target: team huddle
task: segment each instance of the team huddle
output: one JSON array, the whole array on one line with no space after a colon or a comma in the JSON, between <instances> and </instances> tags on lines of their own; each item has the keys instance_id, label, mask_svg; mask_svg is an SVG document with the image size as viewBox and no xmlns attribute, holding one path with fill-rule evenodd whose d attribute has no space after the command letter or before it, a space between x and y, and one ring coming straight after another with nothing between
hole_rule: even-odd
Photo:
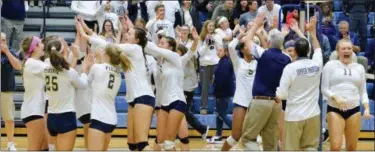
<instances>
[{"instance_id":1,"label":"team huddle","mask_svg":"<svg viewBox=\"0 0 375 152\"><path fill-rule=\"evenodd\" d=\"M331 151L341 148L343 135L347 136L347 150L356 150L360 128L356 124L360 119L359 107L362 101L365 109L364 116L370 117L366 87L365 69L360 64L352 63L351 58L353 50L351 42L346 40L340 40L337 45L339 60L330 61L323 67L322 51L316 35L317 17L312 17L306 28L311 36L310 43L295 23L290 28L300 36L293 44L284 42L286 28L278 30L278 23L275 19L265 30L264 25L266 21L264 13L259 13L254 20L245 26L237 25L232 32L229 28L228 21L224 16L215 21L207 20L203 26L199 36L197 29L182 25L175 31L168 28L170 23L163 18L164 6L158 4L155 8L156 18L143 26L132 26L119 28L125 33L116 44L117 39L110 36L97 34L87 26L81 17L77 16L75 22L77 32L75 41L70 48L60 36L49 36L42 40L36 36L24 38L20 46L24 56L24 62L21 70L25 89L24 99L21 110L21 118L27 128L28 150L41 150L48 149L65 150L73 150L77 132L77 119L84 125L85 147L89 150L108 150L111 136L117 124L117 115L115 105L115 99L120 88L122 77L120 73L124 72L127 91L126 98L128 105L127 125L129 149L133 151L154 150L176 150L176 136L181 142L180 150L189 150L188 123L185 117L189 107L187 101L193 99L186 96L186 92L193 92L197 85L196 67L195 62L198 55L202 58L201 63L210 70L210 62L223 63L228 61L233 69L236 89L233 93L234 106L232 123L226 124L232 128L231 136L224 140L222 150L227 151L238 144L246 150L259 150L259 145L256 141L259 135L263 138L263 150L277 150L278 145L284 150L317 150L319 144L320 130L319 86L322 80L322 92L328 100L328 124L331 137ZM148 136L153 114L157 116L157 136L154 145L149 145ZM285 109L285 121L282 129L278 129L280 116ZM231 81L225 78L215 77L215 81ZM220 121L225 121L226 114L220 115ZM286 100L286 108L282 106L282 100ZM308 58L312 52L312 59ZM219 30L215 30L216 25Z\"/></svg>"}]
</instances>

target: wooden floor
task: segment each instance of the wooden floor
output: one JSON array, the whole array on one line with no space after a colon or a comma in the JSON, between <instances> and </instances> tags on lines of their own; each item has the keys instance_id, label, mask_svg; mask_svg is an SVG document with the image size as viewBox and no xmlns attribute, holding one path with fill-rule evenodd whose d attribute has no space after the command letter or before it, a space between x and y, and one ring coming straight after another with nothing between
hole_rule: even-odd
<instances>
[{"instance_id":1,"label":"wooden floor","mask_svg":"<svg viewBox=\"0 0 375 152\"><path fill-rule=\"evenodd\" d=\"M194 139L190 139L190 149L193 150L204 150L213 151L220 150L221 146L221 144L208 144L201 139L199 138L192 138ZM110 143L110 150L123 151L127 151L128 149L126 139L127 138L113 137ZM375 141L360 141L358 146L358 150L373 151L374 151L374 143ZM17 150L26 150L27 146L27 138L25 137L15 137L15 139ZM79 136L76 140L75 149L73 150L84 150L83 144L83 138ZM7 140L6 137L1 137L1 149L4 150L6 149ZM329 143L324 143L324 147L323 145L324 150L329 150ZM241 148L235 147L235 148L231 150L241 150ZM149 143L154 144L153 140L155 139L150 139Z\"/></svg>"}]
</instances>

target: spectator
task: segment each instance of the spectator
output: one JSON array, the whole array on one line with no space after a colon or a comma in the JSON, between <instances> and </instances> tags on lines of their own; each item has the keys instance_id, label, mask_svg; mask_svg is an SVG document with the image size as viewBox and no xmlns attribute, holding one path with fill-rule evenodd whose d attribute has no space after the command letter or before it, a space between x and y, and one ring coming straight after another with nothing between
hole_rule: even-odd
<instances>
[{"instance_id":1,"label":"spectator","mask_svg":"<svg viewBox=\"0 0 375 152\"><path fill-rule=\"evenodd\" d=\"M357 53L361 51L361 47L359 45L359 40L356 33L354 32L350 32L349 29L349 23L346 21L340 21L339 26L339 32L336 37L337 40L346 39L351 41L353 45L354 49L352 50L356 53Z\"/></svg>"},{"instance_id":2,"label":"spectator","mask_svg":"<svg viewBox=\"0 0 375 152\"><path fill-rule=\"evenodd\" d=\"M23 0L12 0L10 1L3 1L1 12L2 19L1 20L1 31L5 33L7 42L6 41L7 45L16 50L19 50L19 45L21 42L23 38L24 32L23 34L24 22L26 15L26 10L27 4L28 3Z\"/></svg>"},{"instance_id":3,"label":"spectator","mask_svg":"<svg viewBox=\"0 0 375 152\"><path fill-rule=\"evenodd\" d=\"M226 0L224 3L224 4L217 6L214 11L211 19L213 20L217 20L219 17L223 16L227 18L229 22L232 22L233 20L233 0Z\"/></svg>"},{"instance_id":4,"label":"spectator","mask_svg":"<svg viewBox=\"0 0 375 152\"><path fill-rule=\"evenodd\" d=\"M109 3L102 5L98 11L98 12L96 16L98 21L99 29L99 33L104 31L102 31L102 30L105 23L105 20L109 20L113 23L113 27L115 31L118 31L119 17L117 14L111 12L111 4Z\"/></svg>"},{"instance_id":5,"label":"spectator","mask_svg":"<svg viewBox=\"0 0 375 152\"><path fill-rule=\"evenodd\" d=\"M174 24L175 26L176 16L177 15L179 8L180 10L180 5L178 1L164 1L158 0L160 1L146 1L147 10L148 10L149 19L152 19L156 17L156 12L154 12L155 9L158 4L162 4L167 7L165 7L165 19L171 22L173 26Z\"/></svg>"},{"instance_id":6,"label":"spectator","mask_svg":"<svg viewBox=\"0 0 375 152\"><path fill-rule=\"evenodd\" d=\"M5 123L5 127L7 136L7 150L11 151L15 151L16 150L14 140L14 117L15 107L13 99L13 93L15 90L15 76L13 70L13 69L17 70L21 70L21 64L19 60L17 59L16 50L8 48L7 42L6 39L6 35L5 33L1 33L1 87L1 96L0 94L1 100L1 116Z\"/></svg>"},{"instance_id":7,"label":"spectator","mask_svg":"<svg viewBox=\"0 0 375 152\"><path fill-rule=\"evenodd\" d=\"M77 15L82 16L85 23L90 29L94 31L95 29L95 24L98 25L96 14L100 7L100 2L98 1L72 1L71 8Z\"/></svg>"},{"instance_id":8,"label":"spectator","mask_svg":"<svg viewBox=\"0 0 375 152\"><path fill-rule=\"evenodd\" d=\"M212 82L213 75L215 66L219 63L219 59L217 55L217 49L215 40L213 36L215 33L214 34L215 26L215 22L210 20L207 20L204 24L202 30L200 34L201 40L201 47L198 52L200 56L199 61L201 66L200 75L200 80L202 88L201 95L201 108L200 113L203 114L207 114L207 108L209 89L210 85Z\"/></svg>"},{"instance_id":9,"label":"spectator","mask_svg":"<svg viewBox=\"0 0 375 152\"><path fill-rule=\"evenodd\" d=\"M214 83L213 81L214 90L214 94L216 101L215 116L216 114L216 135L211 138L208 142L211 143L221 143L222 141L222 130L224 122L231 130L232 126L232 121L227 115L228 107L230 100L231 97L233 97L235 89L235 81L234 70L232 64L232 63L229 57L228 48L220 48L217 53L220 60L215 70Z\"/></svg>"},{"instance_id":10,"label":"spectator","mask_svg":"<svg viewBox=\"0 0 375 152\"><path fill-rule=\"evenodd\" d=\"M375 64L374 63L375 56L374 55L375 42L373 38L372 40L371 38L370 43L368 43L366 50L365 55L368 59L369 61L369 65L371 65L371 69L373 72ZM371 28L371 32L373 36L374 39L375 37L375 26L374 24Z\"/></svg>"},{"instance_id":11,"label":"spectator","mask_svg":"<svg viewBox=\"0 0 375 152\"><path fill-rule=\"evenodd\" d=\"M157 4L154 8L154 9L156 16L155 18L150 20L146 25L146 27L152 38L153 42L158 43L159 39L159 37L158 33L162 34L162 35L171 37L175 37L175 33L172 22L166 18L165 19L166 12L165 8L163 4Z\"/></svg>"},{"instance_id":12,"label":"spectator","mask_svg":"<svg viewBox=\"0 0 375 152\"><path fill-rule=\"evenodd\" d=\"M215 29L215 33L214 37L216 42L217 40L216 46L219 47L223 47L223 45L228 45L229 43L233 38L233 34L231 28L229 27L229 23L227 18L223 16L217 20L217 28Z\"/></svg>"},{"instance_id":13,"label":"spectator","mask_svg":"<svg viewBox=\"0 0 375 152\"><path fill-rule=\"evenodd\" d=\"M344 7L343 11L347 14L349 14L350 31L353 33L359 33L360 41L360 46L363 51L366 48L367 44L367 18L370 11L371 5L372 7L373 0L343 0L343 7ZM356 53L356 50L352 50L355 51Z\"/></svg>"},{"instance_id":14,"label":"spectator","mask_svg":"<svg viewBox=\"0 0 375 152\"><path fill-rule=\"evenodd\" d=\"M249 8L249 4L247 0L237 0L237 2L234 9L234 13L233 15L234 19L234 23L236 26L239 22L239 19L241 15L247 12L248 12Z\"/></svg>"},{"instance_id":15,"label":"spectator","mask_svg":"<svg viewBox=\"0 0 375 152\"><path fill-rule=\"evenodd\" d=\"M116 1L112 1L110 2L111 8L111 12L112 12L116 14L119 16L124 16L129 14L128 8L129 6L129 4L127 0L120 0Z\"/></svg>"},{"instance_id":16,"label":"spectator","mask_svg":"<svg viewBox=\"0 0 375 152\"><path fill-rule=\"evenodd\" d=\"M261 6L258 10L259 13L265 13L268 26L269 25L271 25L273 21L274 16L276 16L278 17L278 21L277 19L278 22L281 17L281 21L283 19L283 15L282 13L280 17L279 14L279 12L281 8L282 7L278 4L276 4L275 5L274 0L266 0L265 3L266 1L265 5Z\"/></svg>"},{"instance_id":17,"label":"spectator","mask_svg":"<svg viewBox=\"0 0 375 152\"><path fill-rule=\"evenodd\" d=\"M116 41L116 33L114 27L114 25L112 21L108 19L106 19L103 24L101 32L98 34L103 37L104 37L105 40L110 43L115 43Z\"/></svg>"},{"instance_id":18,"label":"spectator","mask_svg":"<svg viewBox=\"0 0 375 152\"><path fill-rule=\"evenodd\" d=\"M43 2L39 2L39 0L29 0L30 5L29 3L30 8L31 7L34 7L35 5L36 2L36 6L41 7Z\"/></svg>"},{"instance_id":19,"label":"spectator","mask_svg":"<svg viewBox=\"0 0 375 152\"><path fill-rule=\"evenodd\" d=\"M332 48L335 48L335 44L337 43L336 36L337 32L332 20L333 20L333 12L332 7L330 2L326 2L328 3L321 3L320 6L322 9L322 14L323 20L322 18L323 25L321 26L321 30L322 34L326 35L329 40L331 49ZM319 15L320 15L319 12L316 12L316 15L318 19L320 18Z\"/></svg>"},{"instance_id":20,"label":"spectator","mask_svg":"<svg viewBox=\"0 0 375 152\"><path fill-rule=\"evenodd\" d=\"M138 19L142 18L145 22L148 22L149 19L148 16L146 2L144 1L137 1L129 0L128 9L129 15L128 15L131 21L134 22Z\"/></svg>"},{"instance_id":21,"label":"spectator","mask_svg":"<svg viewBox=\"0 0 375 152\"><path fill-rule=\"evenodd\" d=\"M176 19L176 24L181 26L184 25L189 25L187 26L192 27L194 26L199 33L201 30L201 24L199 16L199 13L194 5L191 0L183 0L182 3L181 9L179 9L179 12Z\"/></svg>"},{"instance_id":22,"label":"spectator","mask_svg":"<svg viewBox=\"0 0 375 152\"><path fill-rule=\"evenodd\" d=\"M250 22L254 20L258 13L257 11L258 9L258 2L255 0L251 0L248 6L249 9L248 12L240 16L239 23L242 27L243 24L245 26Z\"/></svg>"}]
</instances>

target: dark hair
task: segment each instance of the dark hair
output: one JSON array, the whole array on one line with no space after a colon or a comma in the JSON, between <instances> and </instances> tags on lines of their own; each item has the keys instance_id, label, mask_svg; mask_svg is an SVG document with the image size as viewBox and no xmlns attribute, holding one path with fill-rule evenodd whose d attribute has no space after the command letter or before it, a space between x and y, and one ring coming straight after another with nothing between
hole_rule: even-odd
<instances>
[{"instance_id":1,"label":"dark hair","mask_svg":"<svg viewBox=\"0 0 375 152\"><path fill-rule=\"evenodd\" d=\"M54 40L60 39L59 38L59 36L55 35L51 35L46 37L43 39L42 38L42 43L46 46L47 46L48 43ZM50 51L49 51L47 47L45 47L44 46L44 51L45 53L44 58L49 58Z\"/></svg>"},{"instance_id":2,"label":"dark hair","mask_svg":"<svg viewBox=\"0 0 375 152\"><path fill-rule=\"evenodd\" d=\"M108 21L111 25L112 31L115 36L116 34L115 33L114 26L112 21L108 19L107 19L103 22L102 31L102 32L98 35L105 36L106 32L105 29L105 25Z\"/></svg>"},{"instance_id":3,"label":"dark hair","mask_svg":"<svg viewBox=\"0 0 375 152\"><path fill-rule=\"evenodd\" d=\"M145 55L145 46L146 46L148 42L147 35L146 31L141 28L137 27L133 27L133 28L135 32L135 38L139 39L139 41L138 45L139 45L142 47L142 51L145 62L146 70L149 71L149 69L147 65L148 65L148 62Z\"/></svg>"},{"instance_id":4,"label":"dark hair","mask_svg":"<svg viewBox=\"0 0 375 152\"><path fill-rule=\"evenodd\" d=\"M154 11L157 12L159 8L165 8L165 6L164 5L159 3L159 4L156 5Z\"/></svg>"},{"instance_id":5,"label":"dark hair","mask_svg":"<svg viewBox=\"0 0 375 152\"><path fill-rule=\"evenodd\" d=\"M306 39L302 38L298 39L295 43L295 50L299 58L300 57L308 57L309 49L309 43Z\"/></svg>"},{"instance_id":6,"label":"dark hair","mask_svg":"<svg viewBox=\"0 0 375 152\"><path fill-rule=\"evenodd\" d=\"M166 36L162 37L165 38L170 46L172 46L172 50L173 52L177 52L177 44L176 40L172 37Z\"/></svg>"},{"instance_id":7,"label":"dark hair","mask_svg":"<svg viewBox=\"0 0 375 152\"><path fill-rule=\"evenodd\" d=\"M181 51L181 56L185 55L188 51L187 47L182 44L178 44L177 49L177 50Z\"/></svg>"},{"instance_id":8,"label":"dark hair","mask_svg":"<svg viewBox=\"0 0 375 152\"><path fill-rule=\"evenodd\" d=\"M47 51L49 54L51 65L58 71L62 71L63 69L68 70L70 69L69 64L62 55L59 51L62 47L60 40L51 40L47 45Z\"/></svg>"}]
</instances>

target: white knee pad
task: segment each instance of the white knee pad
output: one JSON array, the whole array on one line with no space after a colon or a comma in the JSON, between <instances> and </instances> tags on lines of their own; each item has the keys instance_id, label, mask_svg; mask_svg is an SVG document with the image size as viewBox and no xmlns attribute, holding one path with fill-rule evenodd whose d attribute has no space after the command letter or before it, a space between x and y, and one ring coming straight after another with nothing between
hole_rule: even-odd
<instances>
[{"instance_id":1,"label":"white knee pad","mask_svg":"<svg viewBox=\"0 0 375 152\"><path fill-rule=\"evenodd\" d=\"M232 136L230 136L225 140L227 141L229 145L233 147L233 146L237 145L237 141L235 139L234 140Z\"/></svg>"},{"instance_id":2,"label":"white knee pad","mask_svg":"<svg viewBox=\"0 0 375 152\"><path fill-rule=\"evenodd\" d=\"M170 140L165 140L164 143L164 149L167 150L173 149L175 146L175 142L169 141Z\"/></svg>"}]
</instances>

